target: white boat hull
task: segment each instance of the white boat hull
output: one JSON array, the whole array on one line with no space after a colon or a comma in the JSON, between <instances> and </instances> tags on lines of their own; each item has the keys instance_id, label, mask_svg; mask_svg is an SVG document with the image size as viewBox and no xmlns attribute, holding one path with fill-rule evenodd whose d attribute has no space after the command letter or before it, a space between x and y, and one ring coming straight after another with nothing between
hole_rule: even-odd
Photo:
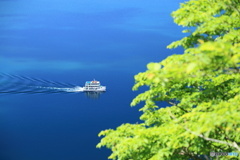
<instances>
[{"instance_id":1,"label":"white boat hull","mask_svg":"<svg viewBox=\"0 0 240 160\"><path fill-rule=\"evenodd\" d=\"M101 86L99 87L83 87L82 90L84 91L97 92L101 92L106 91L106 87L105 86Z\"/></svg>"}]
</instances>

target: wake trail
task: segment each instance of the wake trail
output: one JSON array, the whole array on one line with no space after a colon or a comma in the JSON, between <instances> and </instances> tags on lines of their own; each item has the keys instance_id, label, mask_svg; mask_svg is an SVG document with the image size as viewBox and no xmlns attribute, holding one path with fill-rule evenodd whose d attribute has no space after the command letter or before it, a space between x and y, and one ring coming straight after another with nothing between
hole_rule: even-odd
<instances>
[{"instance_id":1,"label":"wake trail","mask_svg":"<svg viewBox=\"0 0 240 160\"><path fill-rule=\"evenodd\" d=\"M83 91L82 87L73 84L51 81L43 79L39 79L25 76L16 75L12 75L4 73L0 73L0 93L5 94L35 94L42 93L46 94L57 93L70 93L83 92Z\"/></svg>"}]
</instances>

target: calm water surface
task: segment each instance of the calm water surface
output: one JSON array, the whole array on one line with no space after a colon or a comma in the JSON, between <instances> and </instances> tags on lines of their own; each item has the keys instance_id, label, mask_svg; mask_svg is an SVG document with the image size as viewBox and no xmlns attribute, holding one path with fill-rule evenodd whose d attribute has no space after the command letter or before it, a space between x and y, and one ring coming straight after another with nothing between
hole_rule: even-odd
<instances>
[{"instance_id":1,"label":"calm water surface","mask_svg":"<svg viewBox=\"0 0 240 160\"><path fill-rule=\"evenodd\" d=\"M79 159L98 160L105 160L109 156L110 151L106 149L96 149L96 145L100 139L97 135L102 130L116 127L123 123L134 123L138 121L139 113L137 108L132 108L128 105L137 93L130 91L134 81L132 73L122 72L111 73L106 71L104 75L96 72L94 78L101 81L103 85L107 85L107 92L103 94L97 99L93 99L88 97L83 93L38 94L15 94L1 95L0 124L0 160L75 160ZM66 76L61 77L67 82L73 82L78 81L78 85L83 85L86 80L90 80L91 74L87 74L78 71L70 73L66 79ZM56 76L44 75L44 79L59 79L60 75Z\"/></svg>"},{"instance_id":2,"label":"calm water surface","mask_svg":"<svg viewBox=\"0 0 240 160\"><path fill-rule=\"evenodd\" d=\"M33 0L0 0L0 72L74 84L82 86L87 81L95 79L100 81L107 86L107 92L103 94L97 99L91 99L83 93L33 94L0 94L0 160L106 160L110 153L108 149L95 149L100 139L97 135L102 129L115 128L123 123L134 123L139 122L139 107L131 108L129 104L139 92L131 92L134 81L133 76L139 72L144 71L147 63L152 62L158 62L170 55L182 53L182 49L167 50L165 46L182 37L181 28L174 24L170 14L179 7L179 2L183 2L183 0L144 1L132 0L111 1L107 0ZM2 88L9 83L0 81L0 93ZM21 87L9 85L15 89L21 91Z\"/></svg>"}]
</instances>

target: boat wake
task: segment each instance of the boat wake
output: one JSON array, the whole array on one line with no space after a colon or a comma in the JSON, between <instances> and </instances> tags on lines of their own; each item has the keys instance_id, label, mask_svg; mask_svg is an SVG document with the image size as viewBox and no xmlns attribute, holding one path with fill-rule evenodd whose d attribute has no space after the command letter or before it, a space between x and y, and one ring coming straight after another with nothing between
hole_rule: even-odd
<instances>
[{"instance_id":1,"label":"boat wake","mask_svg":"<svg viewBox=\"0 0 240 160\"><path fill-rule=\"evenodd\" d=\"M12 94L16 94L21 93L29 94L46 93L46 94L53 93L72 93L83 92L83 88L79 86L72 84L67 83L63 83L34 78L22 76L5 74L6 73L0 73L0 93Z\"/></svg>"},{"instance_id":2,"label":"boat wake","mask_svg":"<svg viewBox=\"0 0 240 160\"><path fill-rule=\"evenodd\" d=\"M38 86L35 88L45 89L50 90L54 90L66 92L83 92L83 87L78 86L71 88L65 88L51 87L46 87Z\"/></svg>"}]
</instances>

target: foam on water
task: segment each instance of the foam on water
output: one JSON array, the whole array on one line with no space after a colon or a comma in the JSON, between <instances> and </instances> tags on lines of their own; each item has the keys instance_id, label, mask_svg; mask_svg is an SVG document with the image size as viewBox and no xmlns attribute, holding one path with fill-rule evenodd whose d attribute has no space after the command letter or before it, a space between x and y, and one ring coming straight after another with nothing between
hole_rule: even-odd
<instances>
[{"instance_id":1,"label":"foam on water","mask_svg":"<svg viewBox=\"0 0 240 160\"><path fill-rule=\"evenodd\" d=\"M55 90L67 92L83 92L83 87L78 86L71 88L64 88L54 87L50 87L36 86L36 88L46 89L51 90Z\"/></svg>"},{"instance_id":2,"label":"foam on water","mask_svg":"<svg viewBox=\"0 0 240 160\"><path fill-rule=\"evenodd\" d=\"M47 80L39 79L28 77L16 75L12 75L1 73L0 74L0 93L13 93L11 94L24 93L32 94L39 93L70 93L83 92L83 88L79 86L77 86L73 84L56 82Z\"/></svg>"}]
</instances>

